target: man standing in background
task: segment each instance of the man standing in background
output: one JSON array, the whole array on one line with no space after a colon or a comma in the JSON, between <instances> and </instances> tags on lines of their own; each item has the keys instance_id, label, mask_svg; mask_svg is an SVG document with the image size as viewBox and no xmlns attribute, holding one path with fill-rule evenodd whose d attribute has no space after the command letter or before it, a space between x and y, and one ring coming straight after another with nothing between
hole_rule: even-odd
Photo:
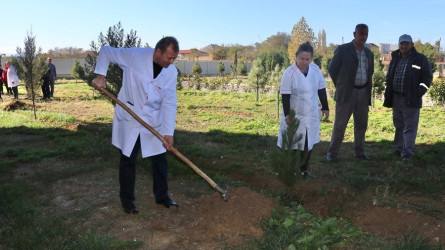
<instances>
[{"instance_id":1,"label":"man standing in background","mask_svg":"<svg viewBox=\"0 0 445 250\"><path fill-rule=\"evenodd\" d=\"M54 86L57 75L56 70L56 68L54 64L52 64L52 58L48 57L47 61L48 63L49 69L47 73L48 77L49 75L50 91L50 96L52 99L54 91Z\"/></svg>"},{"instance_id":2,"label":"man standing in background","mask_svg":"<svg viewBox=\"0 0 445 250\"><path fill-rule=\"evenodd\" d=\"M395 149L394 154L402 157L403 162L409 163L413 154L413 150L415 143L419 121L420 109L422 106L422 97L429 88L433 77L431 67L427 58L422 54L416 51L414 44L410 35L405 34L399 37L399 50L392 52L389 66L386 78L385 98L383 106L393 108L393 122L395 127L394 146Z\"/></svg>"},{"instance_id":3,"label":"man standing in background","mask_svg":"<svg viewBox=\"0 0 445 250\"><path fill-rule=\"evenodd\" d=\"M368 107L371 103L372 77L374 70L374 57L372 51L365 46L368 36L368 26L365 24L357 24L353 33L354 39L349 43L341 45L335 50L334 56L329 66L328 70L336 89L334 99L336 102L335 118L331 140L327 155L327 161L334 161L339 153L340 147L344 138L345 131L351 115L353 115L354 123L354 156L360 159L369 160L369 157L364 153L365 135L367 129L369 108Z\"/></svg>"}]
</instances>

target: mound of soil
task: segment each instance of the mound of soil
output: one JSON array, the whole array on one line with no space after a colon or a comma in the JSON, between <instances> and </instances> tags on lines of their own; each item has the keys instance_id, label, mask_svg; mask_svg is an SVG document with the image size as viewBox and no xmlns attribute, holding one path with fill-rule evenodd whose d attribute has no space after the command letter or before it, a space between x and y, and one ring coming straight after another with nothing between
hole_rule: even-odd
<instances>
[{"instance_id":1,"label":"mound of soil","mask_svg":"<svg viewBox=\"0 0 445 250\"><path fill-rule=\"evenodd\" d=\"M24 102L17 100L15 100L6 105L3 109L3 110L7 111L11 111L19 109L19 110L23 110L27 109L32 106Z\"/></svg>"}]
</instances>

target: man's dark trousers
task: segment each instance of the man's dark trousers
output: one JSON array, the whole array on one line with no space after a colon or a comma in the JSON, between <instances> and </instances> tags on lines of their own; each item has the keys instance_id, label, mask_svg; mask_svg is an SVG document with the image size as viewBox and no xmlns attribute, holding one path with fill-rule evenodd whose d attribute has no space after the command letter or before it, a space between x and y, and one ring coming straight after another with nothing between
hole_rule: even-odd
<instances>
[{"instance_id":1,"label":"man's dark trousers","mask_svg":"<svg viewBox=\"0 0 445 250\"><path fill-rule=\"evenodd\" d=\"M121 150L120 164L119 169L120 195L121 202L126 203L135 201L134 191L135 187L136 163L136 159L140 149L140 138L138 138L136 142L130 157L123 155ZM162 154L151 156L153 175L153 189L155 196L155 201L160 201L168 197L167 170L168 163L167 165L166 153L162 153Z\"/></svg>"}]
</instances>

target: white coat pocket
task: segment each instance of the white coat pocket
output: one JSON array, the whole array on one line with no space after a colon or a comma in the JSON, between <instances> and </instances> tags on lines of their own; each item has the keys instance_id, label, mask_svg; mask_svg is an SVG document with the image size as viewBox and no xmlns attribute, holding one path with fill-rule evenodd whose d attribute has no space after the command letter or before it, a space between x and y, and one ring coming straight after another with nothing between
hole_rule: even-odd
<instances>
[{"instance_id":1,"label":"white coat pocket","mask_svg":"<svg viewBox=\"0 0 445 250\"><path fill-rule=\"evenodd\" d=\"M159 85L157 80L154 80L144 84L144 89L146 96L146 101L143 108L143 114L147 119L147 123L154 128L160 127L162 123L162 115L161 111L163 90Z\"/></svg>"}]
</instances>

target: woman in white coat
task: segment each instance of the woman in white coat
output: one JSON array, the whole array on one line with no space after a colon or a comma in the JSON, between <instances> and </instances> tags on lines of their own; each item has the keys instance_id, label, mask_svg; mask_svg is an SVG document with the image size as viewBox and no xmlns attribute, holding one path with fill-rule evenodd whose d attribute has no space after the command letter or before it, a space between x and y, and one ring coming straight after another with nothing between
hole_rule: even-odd
<instances>
[{"instance_id":1,"label":"woman in white coat","mask_svg":"<svg viewBox=\"0 0 445 250\"><path fill-rule=\"evenodd\" d=\"M18 99L18 90L19 80L16 69L15 68L9 60L8 62L7 60L6 65L8 69L7 73L7 77L8 87L12 89L14 95L13 99Z\"/></svg>"},{"instance_id":2,"label":"woman in white coat","mask_svg":"<svg viewBox=\"0 0 445 250\"><path fill-rule=\"evenodd\" d=\"M291 119L289 115L291 109L295 111L295 118L299 120L299 126L295 134L295 138L301 136L301 140L293 144L292 148L295 152L300 151L300 162L298 163L301 175L305 178L311 177L308 171L311 152L314 144L320 141L319 135L321 114L318 100L319 98L322 105L321 112L327 119L329 115L329 110L326 92L326 83L322 74L318 66L312 62L313 54L313 48L308 42L300 45L296 53L296 63L288 67L283 74L281 82L280 91L282 96L283 110L277 144L281 149L283 142L283 134L291 123Z\"/></svg>"},{"instance_id":3,"label":"woman in white coat","mask_svg":"<svg viewBox=\"0 0 445 250\"><path fill-rule=\"evenodd\" d=\"M91 82L95 88L105 88L105 77L110 63L116 63L123 71L123 82L117 98L124 103L142 119L161 134L168 143L164 146L160 140L138 122L120 106L116 106L114 116L112 134L112 144L120 149L119 179L120 185L120 198L125 212L137 214L139 209L134 205L135 165L137 156L140 150L143 158L150 157L152 162L153 176L153 189L156 202L167 207L180 205L170 199L168 195L166 150L172 147L175 124L177 103L176 93L177 71L173 63L179 53L179 46L177 40L173 37L164 37L157 43L155 48L115 48L107 46L101 48L96 64L95 72L98 77Z\"/></svg>"}]
</instances>

